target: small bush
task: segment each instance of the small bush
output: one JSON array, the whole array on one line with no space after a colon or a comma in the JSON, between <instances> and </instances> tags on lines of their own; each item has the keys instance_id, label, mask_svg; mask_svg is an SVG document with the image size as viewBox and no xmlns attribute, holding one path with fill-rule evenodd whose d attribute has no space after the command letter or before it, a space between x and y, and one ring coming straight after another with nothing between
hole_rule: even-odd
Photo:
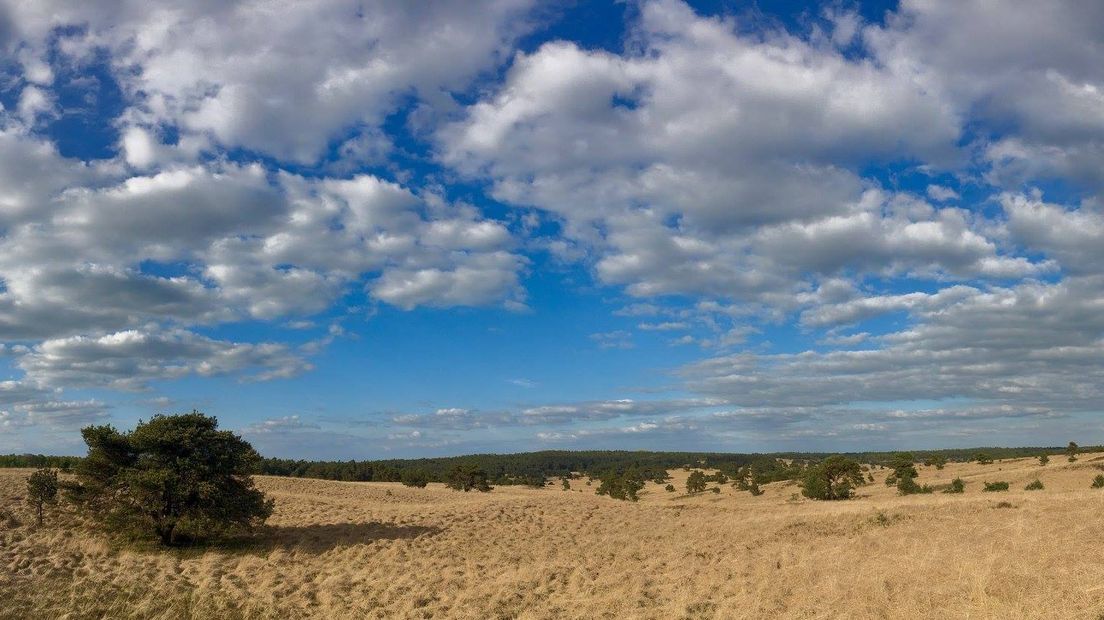
<instances>
[{"instance_id":1,"label":"small bush","mask_svg":"<svg viewBox=\"0 0 1104 620\"><path fill-rule=\"evenodd\" d=\"M987 453L981 452L974 457L978 464L985 465L993 464L994 462L993 458Z\"/></svg>"},{"instance_id":2,"label":"small bush","mask_svg":"<svg viewBox=\"0 0 1104 620\"><path fill-rule=\"evenodd\" d=\"M922 486L917 483L913 477L902 477L898 479L897 485L898 491L900 495L922 494L932 493L933 491L932 487L925 485Z\"/></svg>"},{"instance_id":3,"label":"small bush","mask_svg":"<svg viewBox=\"0 0 1104 620\"><path fill-rule=\"evenodd\" d=\"M993 483L987 482L983 482L984 486L983 490L986 492L994 492L1009 491L1009 483L1004 481L998 481Z\"/></svg>"},{"instance_id":4,"label":"small bush","mask_svg":"<svg viewBox=\"0 0 1104 620\"><path fill-rule=\"evenodd\" d=\"M1091 488L1104 488L1104 475L1097 475L1093 480Z\"/></svg>"},{"instance_id":5,"label":"small bush","mask_svg":"<svg viewBox=\"0 0 1104 620\"><path fill-rule=\"evenodd\" d=\"M748 486L748 490L752 496L761 496L764 492L760 488L757 483L753 481Z\"/></svg>"},{"instance_id":6,"label":"small bush","mask_svg":"<svg viewBox=\"0 0 1104 620\"><path fill-rule=\"evenodd\" d=\"M667 484L664 489L668 492L674 492L677 490L676 489L673 484Z\"/></svg>"},{"instance_id":7,"label":"small bush","mask_svg":"<svg viewBox=\"0 0 1104 620\"><path fill-rule=\"evenodd\" d=\"M955 478L946 489L943 490L943 493L958 494L964 493L965 483L961 478Z\"/></svg>"},{"instance_id":8,"label":"small bush","mask_svg":"<svg viewBox=\"0 0 1104 620\"><path fill-rule=\"evenodd\" d=\"M722 491L721 490L719 487L713 487L710 489L713 493L718 494Z\"/></svg>"},{"instance_id":9,"label":"small bush","mask_svg":"<svg viewBox=\"0 0 1104 620\"><path fill-rule=\"evenodd\" d=\"M1041 466L1046 466L1049 462L1049 456L1044 454L1043 455L1039 455L1038 459Z\"/></svg>"},{"instance_id":10,"label":"small bush","mask_svg":"<svg viewBox=\"0 0 1104 620\"><path fill-rule=\"evenodd\" d=\"M1044 490L1044 484L1038 479L1037 479L1025 486L1025 491Z\"/></svg>"},{"instance_id":11,"label":"small bush","mask_svg":"<svg viewBox=\"0 0 1104 620\"><path fill-rule=\"evenodd\" d=\"M1002 501L995 505L995 508L999 509L1003 509L1014 508L1014 505L1007 501Z\"/></svg>"}]
</instances>

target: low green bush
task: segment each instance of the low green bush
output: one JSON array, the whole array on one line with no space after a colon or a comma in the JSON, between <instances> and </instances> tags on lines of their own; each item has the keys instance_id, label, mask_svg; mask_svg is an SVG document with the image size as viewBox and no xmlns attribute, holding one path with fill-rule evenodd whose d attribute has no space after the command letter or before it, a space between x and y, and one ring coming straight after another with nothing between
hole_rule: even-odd
<instances>
[{"instance_id":1,"label":"low green bush","mask_svg":"<svg viewBox=\"0 0 1104 620\"><path fill-rule=\"evenodd\" d=\"M1009 491L1009 483L1004 481L998 481L993 483L987 482L983 482L984 486L983 490L987 492L992 492Z\"/></svg>"},{"instance_id":2,"label":"low green bush","mask_svg":"<svg viewBox=\"0 0 1104 620\"><path fill-rule=\"evenodd\" d=\"M946 489L943 490L943 493L947 493L956 494L964 493L965 483L961 478L955 478Z\"/></svg>"},{"instance_id":3,"label":"low green bush","mask_svg":"<svg viewBox=\"0 0 1104 620\"><path fill-rule=\"evenodd\" d=\"M1042 482L1038 479L1037 479L1025 486L1025 490L1030 491L1039 490L1043 490L1044 486Z\"/></svg>"}]
</instances>

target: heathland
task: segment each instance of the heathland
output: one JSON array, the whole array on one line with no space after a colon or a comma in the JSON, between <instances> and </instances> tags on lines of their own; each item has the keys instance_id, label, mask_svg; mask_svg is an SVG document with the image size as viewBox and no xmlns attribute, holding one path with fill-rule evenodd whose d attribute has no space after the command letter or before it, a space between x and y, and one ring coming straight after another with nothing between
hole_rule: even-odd
<instances>
[{"instance_id":1,"label":"heathland","mask_svg":"<svg viewBox=\"0 0 1104 620\"><path fill-rule=\"evenodd\" d=\"M1104 489L1089 487L1104 463L1104 453L1081 454L1075 463L1056 452L1045 467L1035 458L1006 459L989 464L951 462L941 469L919 465L918 484L940 487L961 477L966 492L902 495L882 482L891 470L876 467L867 473L875 477L848 501L813 501L803 497L795 481L765 483L758 497L723 483L719 491L685 495L686 469L671 469L673 492L649 480L634 503L597 495L585 477L541 488L498 486L489 493L452 491L435 482L422 489L384 482L350 482L258 476L256 485L275 501L275 512L257 538L232 546L172 549L119 543L85 527L63 503L49 510L41 527L23 501L30 469L0 470L0 618L1014 618L1102 618L1104 601ZM983 492L984 482L1008 481L1007 492ZM1044 489L1024 490L1037 479Z\"/></svg>"}]
</instances>

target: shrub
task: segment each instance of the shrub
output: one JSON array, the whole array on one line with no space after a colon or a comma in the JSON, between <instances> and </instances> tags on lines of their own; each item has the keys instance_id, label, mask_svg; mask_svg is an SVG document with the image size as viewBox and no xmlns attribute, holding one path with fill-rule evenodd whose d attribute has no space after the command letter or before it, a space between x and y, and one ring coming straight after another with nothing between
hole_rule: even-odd
<instances>
[{"instance_id":1,"label":"shrub","mask_svg":"<svg viewBox=\"0 0 1104 620\"><path fill-rule=\"evenodd\" d=\"M992 492L1009 491L1009 483L1004 481L998 481L993 483L985 482L983 483L984 487L983 490L987 492Z\"/></svg>"},{"instance_id":2,"label":"shrub","mask_svg":"<svg viewBox=\"0 0 1104 620\"><path fill-rule=\"evenodd\" d=\"M944 489L943 493L949 493L956 494L964 493L965 483L961 478L955 478L946 489Z\"/></svg>"},{"instance_id":3,"label":"shrub","mask_svg":"<svg viewBox=\"0 0 1104 620\"><path fill-rule=\"evenodd\" d=\"M418 469L403 469L401 476L401 481L404 486L422 488L426 487L429 481L429 478L425 471Z\"/></svg>"},{"instance_id":4,"label":"shrub","mask_svg":"<svg viewBox=\"0 0 1104 620\"><path fill-rule=\"evenodd\" d=\"M1042 466L1046 466L1049 462L1049 456L1045 454L1038 456L1039 464Z\"/></svg>"},{"instance_id":5,"label":"shrub","mask_svg":"<svg viewBox=\"0 0 1104 620\"><path fill-rule=\"evenodd\" d=\"M689 476L686 483L687 492L692 494L704 491L707 485L706 475L701 470L694 470Z\"/></svg>"},{"instance_id":6,"label":"shrub","mask_svg":"<svg viewBox=\"0 0 1104 620\"><path fill-rule=\"evenodd\" d=\"M858 463L841 455L832 455L820 463L809 468L802 481L802 493L808 498L821 500L839 500L851 498L854 487L862 485L865 481Z\"/></svg>"},{"instance_id":7,"label":"shrub","mask_svg":"<svg viewBox=\"0 0 1104 620\"><path fill-rule=\"evenodd\" d=\"M563 476L562 481L562 489L566 491L566 490L570 490L570 483L568 478Z\"/></svg>"},{"instance_id":8,"label":"shrub","mask_svg":"<svg viewBox=\"0 0 1104 620\"><path fill-rule=\"evenodd\" d=\"M482 492L489 492L493 488L489 485L487 475L485 471L476 465L472 464L458 464L451 469L447 475L445 483L447 487L455 490L467 492L472 490L476 490Z\"/></svg>"},{"instance_id":9,"label":"shrub","mask_svg":"<svg viewBox=\"0 0 1104 620\"><path fill-rule=\"evenodd\" d=\"M1066 451L1068 458L1068 462L1075 462L1077 459L1077 455L1079 451L1079 445L1075 442L1071 441L1068 445Z\"/></svg>"},{"instance_id":10,"label":"shrub","mask_svg":"<svg viewBox=\"0 0 1104 620\"><path fill-rule=\"evenodd\" d=\"M718 494L722 491L721 490L719 487L713 487L710 489L712 493Z\"/></svg>"},{"instance_id":11,"label":"shrub","mask_svg":"<svg viewBox=\"0 0 1104 620\"><path fill-rule=\"evenodd\" d=\"M974 457L978 464L985 465L993 464L994 462L993 458L987 453L983 452L980 452Z\"/></svg>"},{"instance_id":12,"label":"shrub","mask_svg":"<svg viewBox=\"0 0 1104 620\"><path fill-rule=\"evenodd\" d=\"M1025 486L1025 491L1044 490L1044 484L1038 479L1037 479Z\"/></svg>"},{"instance_id":13,"label":"shrub","mask_svg":"<svg viewBox=\"0 0 1104 620\"><path fill-rule=\"evenodd\" d=\"M1009 502L1006 501L1002 501L997 504L996 504L995 508L1000 509L1005 509L1014 508L1014 505Z\"/></svg>"},{"instance_id":14,"label":"shrub","mask_svg":"<svg viewBox=\"0 0 1104 620\"><path fill-rule=\"evenodd\" d=\"M933 493L933 488L927 485L922 486L917 483L916 482L914 477L903 477L898 479L897 487L900 495L921 494Z\"/></svg>"},{"instance_id":15,"label":"shrub","mask_svg":"<svg viewBox=\"0 0 1104 620\"><path fill-rule=\"evenodd\" d=\"M676 489L673 484L667 484L664 489L668 492L674 492L677 490Z\"/></svg>"},{"instance_id":16,"label":"shrub","mask_svg":"<svg viewBox=\"0 0 1104 620\"><path fill-rule=\"evenodd\" d=\"M147 422L139 422L133 431L121 433L111 426L89 426L81 431L89 453L75 468L77 482L64 485L77 507L108 530L137 537L155 535L163 545L175 545L183 541L195 542L248 532L260 525L271 515L274 503L255 487L250 475L260 463L260 457L250 445L232 432L218 430L216 418L194 411L189 414L155 416Z\"/></svg>"},{"instance_id":17,"label":"shrub","mask_svg":"<svg viewBox=\"0 0 1104 620\"><path fill-rule=\"evenodd\" d=\"M758 484L753 480L748 486L747 490L749 491L752 496L761 496L764 492L760 488Z\"/></svg>"},{"instance_id":18,"label":"shrub","mask_svg":"<svg viewBox=\"0 0 1104 620\"><path fill-rule=\"evenodd\" d=\"M27 481L27 493L26 500L36 512L36 524L42 526L44 505L55 503L58 492L58 479L57 470L49 469L39 469L30 475Z\"/></svg>"},{"instance_id":19,"label":"shrub","mask_svg":"<svg viewBox=\"0 0 1104 620\"><path fill-rule=\"evenodd\" d=\"M1091 483L1091 488L1104 488L1104 475L1097 475L1093 480L1092 485Z\"/></svg>"}]
</instances>

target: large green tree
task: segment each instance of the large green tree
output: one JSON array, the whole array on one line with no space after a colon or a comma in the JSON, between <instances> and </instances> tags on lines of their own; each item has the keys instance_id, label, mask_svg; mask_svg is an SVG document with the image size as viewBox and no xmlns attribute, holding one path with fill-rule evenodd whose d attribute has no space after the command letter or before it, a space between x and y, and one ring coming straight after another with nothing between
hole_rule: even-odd
<instances>
[{"instance_id":1,"label":"large green tree","mask_svg":"<svg viewBox=\"0 0 1104 620\"><path fill-rule=\"evenodd\" d=\"M865 480L859 463L841 455L833 455L825 459L820 463L809 468L802 481L802 493L808 498L821 500L839 500L851 498L854 487L864 484Z\"/></svg>"},{"instance_id":2,"label":"large green tree","mask_svg":"<svg viewBox=\"0 0 1104 620\"><path fill-rule=\"evenodd\" d=\"M489 492L492 488L489 483L486 471L474 464L458 464L446 475L446 486L453 489L468 492L466 491L476 490L482 492Z\"/></svg>"},{"instance_id":3,"label":"large green tree","mask_svg":"<svg viewBox=\"0 0 1104 620\"><path fill-rule=\"evenodd\" d=\"M69 486L70 496L85 514L110 530L138 536L155 535L164 546L213 539L247 532L262 524L271 515L274 504L255 487L251 476L261 459L252 446L230 431L220 430L216 419L194 411L189 414L155 416L147 422L140 421L134 430L123 433L110 426L90 426L81 431L88 448L88 456L74 469L77 481Z\"/></svg>"}]
</instances>

